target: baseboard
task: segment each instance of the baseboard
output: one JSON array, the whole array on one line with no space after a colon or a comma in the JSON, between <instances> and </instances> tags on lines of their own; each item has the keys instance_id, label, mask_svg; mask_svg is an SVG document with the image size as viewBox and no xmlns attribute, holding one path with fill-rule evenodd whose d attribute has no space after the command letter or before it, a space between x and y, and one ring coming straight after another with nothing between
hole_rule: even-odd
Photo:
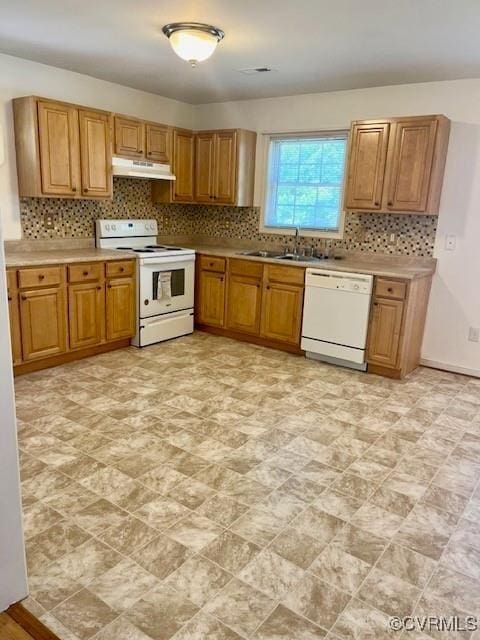
<instances>
[{"instance_id":1,"label":"baseboard","mask_svg":"<svg viewBox=\"0 0 480 640\"><path fill-rule=\"evenodd\" d=\"M14 375L17 376L53 367L81 359L104 353L126 347L130 346L130 338L126 338L117 341L105 343L91 347L67 352L51 357L25 362L13 366Z\"/></svg>"},{"instance_id":2,"label":"baseboard","mask_svg":"<svg viewBox=\"0 0 480 640\"><path fill-rule=\"evenodd\" d=\"M57 635L51 631L29 611L20 603L16 603L8 608L5 613L20 627L26 632L35 640L60 640Z\"/></svg>"},{"instance_id":3,"label":"baseboard","mask_svg":"<svg viewBox=\"0 0 480 640\"><path fill-rule=\"evenodd\" d=\"M249 334L218 327L196 323L194 329L216 335L234 339L239 341L246 342L266 347L284 351L297 355L304 355L305 353L298 345L274 341L263 338L258 335Z\"/></svg>"},{"instance_id":4,"label":"baseboard","mask_svg":"<svg viewBox=\"0 0 480 640\"><path fill-rule=\"evenodd\" d=\"M428 359L420 358L420 364L427 367L468 376L480 378L480 369L473 369L436 361Z\"/></svg>"}]
</instances>

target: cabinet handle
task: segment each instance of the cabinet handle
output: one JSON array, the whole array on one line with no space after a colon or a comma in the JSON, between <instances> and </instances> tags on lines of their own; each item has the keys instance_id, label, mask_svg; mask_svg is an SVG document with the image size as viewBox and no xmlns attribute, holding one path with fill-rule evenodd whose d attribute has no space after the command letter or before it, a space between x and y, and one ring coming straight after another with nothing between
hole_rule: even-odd
<instances>
[{"instance_id":1,"label":"cabinet handle","mask_svg":"<svg viewBox=\"0 0 480 640\"><path fill-rule=\"evenodd\" d=\"M39 274L38 278L40 279L38 280L42 280L46 277L45 276L44 274Z\"/></svg>"},{"instance_id":2,"label":"cabinet handle","mask_svg":"<svg viewBox=\"0 0 480 640\"><path fill-rule=\"evenodd\" d=\"M90 190L86 187L85 186L83 190L85 191L83 192L87 192Z\"/></svg>"},{"instance_id":3,"label":"cabinet handle","mask_svg":"<svg viewBox=\"0 0 480 640\"><path fill-rule=\"evenodd\" d=\"M377 201L375 202L374 203L375 206L379 206L381 204Z\"/></svg>"},{"instance_id":4,"label":"cabinet handle","mask_svg":"<svg viewBox=\"0 0 480 640\"><path fill-rule=\"evenodd\" d=\"M72 187L72 191L74 194L77 190L76 187Z\"/></svg>"},{"instance_id":5,"label":"cabinet handle","mask_svg":"<svg viewBox=\"0 0 480 640\"><path fill-rule=\"evenodd\" d=\"M210 267L214 267L214 263L210 262L209 265Z\"/></svg>"},{"instance_id":6,"label":"cabinet handle","mask_svg":"<svg viewBox=\"0 0 480 640\"><path fill-rule=\"evenodd\" d=\"M270 290L270 285L267 285L266 288L268 290Z\"/></svg>"},{"instance_id":7,"label":"cabinet handle","mask_svg":"<svg viewBox=\"0 0 480 640\"><path fill-rule=\"evenodd\" d=\"M387 206L393 206L393 202L392 201L388 201L390 202L387 202Z\"/></svg>"},{"instance_id":8,"label":"cabinet handle","mask_svg":"<svg viewBox=\"0 0 480 640\"><path fill-rule=\"evenodd\" d=\"M8 296L8 301L12 301L14 299L10 296Z\"/></svg>"},{"instance_id":9,"label":"cabinet handle","mask_svg":"<svg viewBox=\"0 0 480 640\"><path fill-rule=\"evenodd\" d=\"M27 296L23 295L22 294L21 298L24 302L25 301L27 300Z\"/></svg>"},{"instance_id":10,"label":"cabinet handle","mask_svg":"<svg viewBox=\"0 0 480 640\"><path fill-rule=\"evenodd\" d=\"M89 272L87 271L83 271L82 274L84 276L88 276Z\"/></svg>"},{"instance_id":11,"label":"cabinet handle","mask_svg":"<svg viewBox=\"0 0 480 640\"><path fill-rule=\"evenodd\" d=\"M97 290L101 290L103 288L101 286L97 286Z\"/></svg>"},{"instance_id":12,"label":"cabinet handle","mask_svg":"<svg viewBox=\"0 0 480 640\"><path fill-rule=\"evenodd\" d=\"M124 270L124 267L120 267L119 270L120 272L124 272L125 268Z\"/></svg>"},{"instance_id":13,"label":"cabinet handle","mask_svg":"<svg viewBox=\"0 0 480 640\"><path fill-rule=\"evenodd\" d=\"M374 302L374 306L378 306L378 302Z\"/></svg>"},{"instance_id":14,"label":"cabinet handle","mask_svg":"<svg viewBox=\"0 0 480 640\"><path fill-rule=\"evenodd\" d=\"M112 285L110 284L107 285L108 288L112 288Z\"/></svg>"},{"instance_id":15,"label":"cabinet handle","mask_svg":"<svg viewBox=\"0 0 480 640\"><path fill-rule=\"evenodd\" d=\"M390 294L391 293L393 292L393 288L392 287L388 287L387 290Z\"/></svg>"},{"instance_id":16,"label":"cabinet handle","mask_svg":"<svg viewBox=\"0 0 480 640\"><path fill-rule=\"evenodd\" d=\"M224 280L223 275L221 278L220 276L220 281L223 282Z\"/></svg>"}]
</instances>

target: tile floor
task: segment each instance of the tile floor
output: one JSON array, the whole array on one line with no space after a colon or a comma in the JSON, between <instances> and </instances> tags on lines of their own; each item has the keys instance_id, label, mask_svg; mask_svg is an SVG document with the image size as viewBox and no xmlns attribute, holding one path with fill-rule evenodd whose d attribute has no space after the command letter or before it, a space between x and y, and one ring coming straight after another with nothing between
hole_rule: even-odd
<instances>
[{"instance_id":1,"label":"tile floor","mask_svg":"<svg viewBox=\"0 0 480 640\"><path fill-rule=\"evenodd\" d=\"M239 640L375 639L402 637L387 629L390 615L480 615L480 381L424 368L400 382L332 367L283 353L199 333L143 350L131 348L19 378L16 383L30 596L25 604L64 640ZM469 631L449 634L404 632L405 639L470 638Z\"/></svg>"}]
</instances>

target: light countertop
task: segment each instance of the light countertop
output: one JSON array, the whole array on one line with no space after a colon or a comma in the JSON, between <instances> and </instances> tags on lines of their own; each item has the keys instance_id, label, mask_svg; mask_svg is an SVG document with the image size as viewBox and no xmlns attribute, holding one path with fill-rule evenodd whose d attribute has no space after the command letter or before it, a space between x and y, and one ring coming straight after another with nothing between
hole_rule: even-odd
<instances>
[{"instance_id":1,"label":"light countertop","mask_svg":"<svg viewBox=\"0 0 480 640\"><path fill-rule=\"evenodd\" d=\"M65 250L59 249L32 251L12 251L6 250L5 257L7 267L25 267L52 264L67 264L98 261L107 261L127 259L134 259L134 256L128 256L117 251L92 248L77 248Z\"/></svg>"},{"instance_id":2,"label":"light countertop","mask_svg":"<svg viewBox=\"0 0 480 640\"><path fill-rule=\"evenodd\" d=\"M362 255L356 254L348 255L341 260L329 259L312 262L308 261L292 261L242 255L241 250L218 246L190 244L199 253L216 256L258 261L279 265L297 266L366 274L385 277L408 279L415 279L430 276L435 272L436 259L417 258L400 256L388 256L368 254Z\"/></svg>"}]
</instances>

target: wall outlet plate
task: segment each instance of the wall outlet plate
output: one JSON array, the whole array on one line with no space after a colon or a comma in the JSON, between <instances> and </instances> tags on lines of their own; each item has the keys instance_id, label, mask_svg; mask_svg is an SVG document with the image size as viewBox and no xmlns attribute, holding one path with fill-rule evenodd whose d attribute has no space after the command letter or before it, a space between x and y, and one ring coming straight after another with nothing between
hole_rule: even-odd
<instances>
[{"instance_id":1,"label":"wall outlet plate","mask_svg":"<svg viewBox=\"0 0 480 640\"><path fill-rule=\"evenodd\" d=\"M51 214L49 214L48 213L44 215L43 223L44 221L44 227L47 229L53 229L55 225L54 224L54 216Z\"/></svg>"},{"instance_id":2,"label":"wall outlet plate","mask_svg":"<svg viewBox=\"0 0 480 640\"><path fill-rule=\"evenodd\" d=\"M456 236L454 235L447 235L445 239L445 250L450 251L454 251L456 247Z\"/></svg>"}]
</instances>

